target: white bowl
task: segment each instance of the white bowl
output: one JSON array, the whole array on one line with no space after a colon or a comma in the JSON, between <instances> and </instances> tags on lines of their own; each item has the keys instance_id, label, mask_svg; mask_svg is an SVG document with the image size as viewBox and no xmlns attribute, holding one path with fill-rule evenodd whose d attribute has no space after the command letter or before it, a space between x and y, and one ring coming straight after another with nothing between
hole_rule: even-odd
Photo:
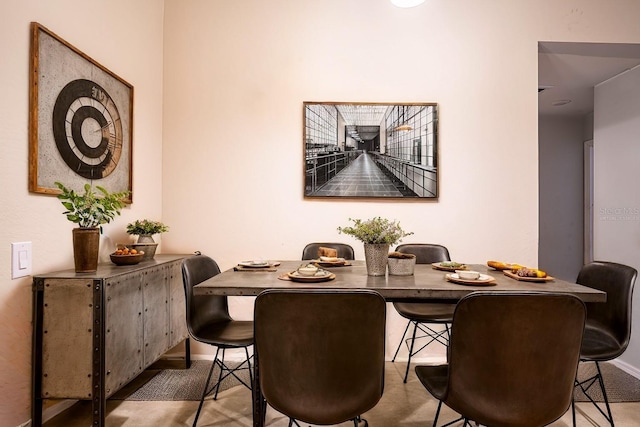
<instances>
[{"instance_id":1,"label":"white bowl","mask_svg":"<svg viewBox=\"0 0 640 427\"><path fill-rule=\"evenodd\" d=\"M318 271L318 268L314 266L305 266L297 269L297 271L300 275L305 276L311 276L315 275Z\"/></svg>"},{"instance_id":2,"label":"white bowl","mask_svg":"<svg viewBox=\"0 0 640 427\"><path fill-rule=\"evenodd\" d=\"M466 280L476 280L480 277L480 273L476 271L466 270L456 270L455 272L458 276L460 278Z\"/></svg>"}]
</instances>

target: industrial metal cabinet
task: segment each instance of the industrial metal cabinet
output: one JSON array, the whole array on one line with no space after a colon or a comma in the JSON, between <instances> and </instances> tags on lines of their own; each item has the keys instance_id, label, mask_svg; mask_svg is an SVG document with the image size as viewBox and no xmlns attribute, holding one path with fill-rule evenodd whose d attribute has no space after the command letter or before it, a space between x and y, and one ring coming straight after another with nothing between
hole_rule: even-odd
<instances>
[{"instance_id":1,"label":"industrial metal cabinet","mask_svg":"<svg viewBox=\"0 0 640 427\"><path fill-rule=\"evenodd\" d=\"M96 273L76 273L72 270L34 276L33 281L34 302L33 343L33 403L32 418L34 427L42 425L42 404L44 399L75 399L92 401L92 426L104 426L106 400L174 346L186 339L186 364L189 365L188 334L185 317L185 298L181 272L182 255L156 255L154 259L131 266L117 266L113 264L100 264Z\"/></svg>"}]
</instances>

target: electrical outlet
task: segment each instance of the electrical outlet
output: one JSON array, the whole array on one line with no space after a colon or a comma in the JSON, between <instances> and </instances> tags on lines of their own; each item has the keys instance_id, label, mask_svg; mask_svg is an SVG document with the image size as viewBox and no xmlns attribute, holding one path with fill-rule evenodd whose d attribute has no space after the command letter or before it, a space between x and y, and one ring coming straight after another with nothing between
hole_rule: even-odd
<instances>
[{"instance_id":1,"label":"electrical outlet","mask_svg":"<svg viewBox=\"0 0 640 427\"><path fill-rule=\"evenodd\" d=\"M31 275L32 271L32 242L17 242L11 243L12 249L12 279L18 278Z\"/></svg>"}]
</instances>

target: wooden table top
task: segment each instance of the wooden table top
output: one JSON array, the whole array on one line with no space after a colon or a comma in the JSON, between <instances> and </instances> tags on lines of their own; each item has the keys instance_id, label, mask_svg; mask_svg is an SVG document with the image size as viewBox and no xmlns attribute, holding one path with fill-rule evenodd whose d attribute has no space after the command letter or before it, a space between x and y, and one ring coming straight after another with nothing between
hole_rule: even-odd
<instances>
[{"instance_id":1,"label":"wooden table top","mask_svg":"<svg viewBox=\"0 0 640 427\"><path fill-rule=\"evenodd\" d=\"M453 283L445 278L447 271L437 270L429 264L417 264L413 276L367 276L365 261L350 261L350 266L331 267L325 269L335 274L335 279L326 282L312 283L300 283L278 278L297 269L304 261L297 260L281 261L276 271L234 271L233 267L194 287L194 293L204 295L255 296L267 289L303 289L307 288L338 289L372 289L378 291L387 301L399 301L433 299L459 299L474 291L533 291L570 293L577 296L586 302L606 302L606 293L574 283L558 279L542 283L516 280L507 276L484 265L469 265L468 268L495 278L495 285L487 286L475 284L471 285Z\"/></svg>"}]
</instances>

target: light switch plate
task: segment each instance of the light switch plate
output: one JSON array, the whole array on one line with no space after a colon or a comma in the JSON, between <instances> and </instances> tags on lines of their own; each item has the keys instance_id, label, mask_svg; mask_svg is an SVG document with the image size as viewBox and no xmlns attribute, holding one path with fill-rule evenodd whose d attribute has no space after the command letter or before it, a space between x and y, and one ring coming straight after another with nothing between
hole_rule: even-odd
<instances>
[{"instance_id":1,"label":"light switch plate","mask_svg":"<svg viewBox=\"0 0 640 427\"><path fill-rule=\"evenodd\" d=\"M12 279L18 278L31 275L32 271L32 242L17 242L11 243L12 249Z\"/></svg>"}]
</instances>

